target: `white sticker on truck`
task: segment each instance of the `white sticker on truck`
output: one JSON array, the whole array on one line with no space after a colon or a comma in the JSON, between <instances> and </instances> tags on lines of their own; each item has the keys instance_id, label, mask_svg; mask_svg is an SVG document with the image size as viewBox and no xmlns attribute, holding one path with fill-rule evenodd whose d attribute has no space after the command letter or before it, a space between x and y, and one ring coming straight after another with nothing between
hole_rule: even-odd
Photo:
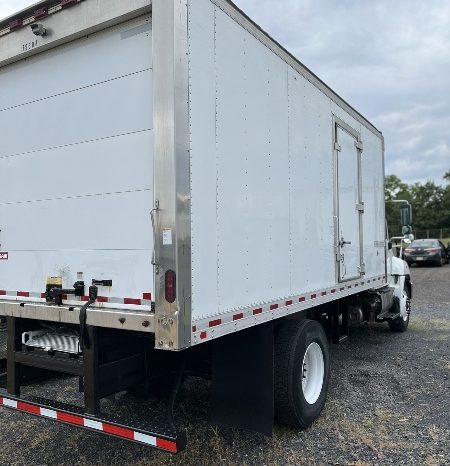
<instances>
[{"instance_id":1,"label":"white sticker on truck","mask_svg":"<svg viewBox=\"0 0 450 466\"><path fill-rule=\"evenodd\" d=\"M172 245L172 229L168 228L164 229L163 230L163 245Z\"/></svg>"}]
</instances>

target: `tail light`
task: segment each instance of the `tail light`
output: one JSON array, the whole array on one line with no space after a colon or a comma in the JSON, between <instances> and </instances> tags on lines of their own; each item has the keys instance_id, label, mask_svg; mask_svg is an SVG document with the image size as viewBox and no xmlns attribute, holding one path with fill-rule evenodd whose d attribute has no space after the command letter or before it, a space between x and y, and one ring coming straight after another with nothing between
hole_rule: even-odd
<instances>
[{"instance_id":1,"label":"tail light","mask_svg":"<svg viewBox=\"0 0 450 466\"><path fill-rule=\"evenodd\" d=\"M426 252L430 254L434 254L439 252L440 251L439 248L429 248L425 249Z\"/></svg>"},{"instance_id":2,"label":"tail light","mask_svg":"<svg viewBox=\"0 0 450 466\"><path fill-rule=\"evenodd\" d=\"M413 252L412 249L408 249L408 248L404 250L404 253L407 254L411 254Z\"/></svg>"},{"instance_id":3,"label":"tail light","mask_svg":"<svg viewBox=\"0 0 450 466\"><path fill-rule=\"evenodd\" d=\"M167 302L172 303L175 301L176 297L176 274L173 270L168 270L165 274L165 298Z\"/></svg>"}]
</instances>

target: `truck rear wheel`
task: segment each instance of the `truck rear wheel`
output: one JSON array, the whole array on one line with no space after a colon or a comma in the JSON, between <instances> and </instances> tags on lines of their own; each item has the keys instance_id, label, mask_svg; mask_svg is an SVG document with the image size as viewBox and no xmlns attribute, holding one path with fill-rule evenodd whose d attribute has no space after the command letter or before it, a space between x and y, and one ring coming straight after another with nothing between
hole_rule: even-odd
<instances>
[{"instance_id":1,"label":"truck rear wheel","mask_svg":"<svg viewBox=\"0 0 450 466\"><path fill-rule=\"evenodd\" d=\"M324 406L326 399L329 379L330 363L328 342L324 330L318 322L310 320L299 321L293 320L284 323L277 334L275 342L275 358L274 377L275 389L274 393L275 401L275 417L282 424L304 428L310 426L314 420L318 418Z\"/></svg>"}]
</instances>

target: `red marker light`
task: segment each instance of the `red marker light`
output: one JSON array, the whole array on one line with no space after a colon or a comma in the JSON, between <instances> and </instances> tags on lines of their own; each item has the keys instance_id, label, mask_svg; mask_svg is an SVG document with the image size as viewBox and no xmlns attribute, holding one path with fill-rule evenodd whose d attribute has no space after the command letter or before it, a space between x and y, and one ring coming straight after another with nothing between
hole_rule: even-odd
<instances>
[{"instance_id":1,"label":"red marker light","mask_svg":"<svg viewBox=\"0 0 450 466\"><path fill-rule=\"evenodd\" d=\"M167 302L172 303L175 301L176 297L176 275L174 271L170 270L167 270L165 274L165 298Z\"/></svg>"}]
</instances>

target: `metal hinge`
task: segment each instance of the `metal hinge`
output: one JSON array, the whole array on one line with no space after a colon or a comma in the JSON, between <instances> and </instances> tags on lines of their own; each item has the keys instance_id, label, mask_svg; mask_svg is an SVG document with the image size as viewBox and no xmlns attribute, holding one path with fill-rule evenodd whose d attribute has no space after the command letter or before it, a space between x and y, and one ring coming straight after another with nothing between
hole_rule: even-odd
<instances>
[{"instance_id":1,"label":"metal hinge","mask_svg":"<svg viewBox=\"0 0 450 466\"><path fill-rule=\"evenodd\" d=\"M335 142L334 146L334 150L338 152L342 151L341 150L341 147L338 142Z\"/></svg>"},{"instance_id":2,"label":"metal hinge","mask_svg":"<svg viewBox=\"0 0 450 466\"><path fill-rule=\"evenodd\" d=\"M364 213L364 202L356 204L356 210L360 212Z\"/></svg>"},{"instance_id":3,"label":"metal hinge","mask_svg":"<svg viewBox=\"0 0 450 466\"><path fill-rule=\"evenodd\" d=\"M339 252L337 253L336 254L336 262L340 263L341 262L344 260L344 254L342 254Z\"/></svg>"},{"instance_id":4,"label":"metal hinge","mask_svg":"<svg viewBox=\"0 0 450 466\"><path fill-rule=\"evenodd\" d=\"M358 267L361 274L361 275L365 275L366 271L366 268L364 263L362 264Z\"/></svg>"},{"instance_id":5,"label":"metal hinge","mask_svg":"<svg viewBox=\"0 0 450 466\"><path fill-rule=\"evenodd\" d=\"M151 264L155 267L155 274L159 275L159 268L160 268L159 264L156 259L156 247L157 235L156 228L157 228L155 216L159 211L160 209L160 204L158 199L155 200L155 205L154 209L152 209L150 213L153 233L153 248Z\"/></svg>"},{"instance_id":6,"label":"metal hinge","mask_svg":"<svg viewBox=\"0 0 450 466\"><path fill-rule=\"evenodd\" d=\"M356 141L355 142L355 146L358 150L363 151L363 142L360 140Z\"/></svg>"}]
</instances>

